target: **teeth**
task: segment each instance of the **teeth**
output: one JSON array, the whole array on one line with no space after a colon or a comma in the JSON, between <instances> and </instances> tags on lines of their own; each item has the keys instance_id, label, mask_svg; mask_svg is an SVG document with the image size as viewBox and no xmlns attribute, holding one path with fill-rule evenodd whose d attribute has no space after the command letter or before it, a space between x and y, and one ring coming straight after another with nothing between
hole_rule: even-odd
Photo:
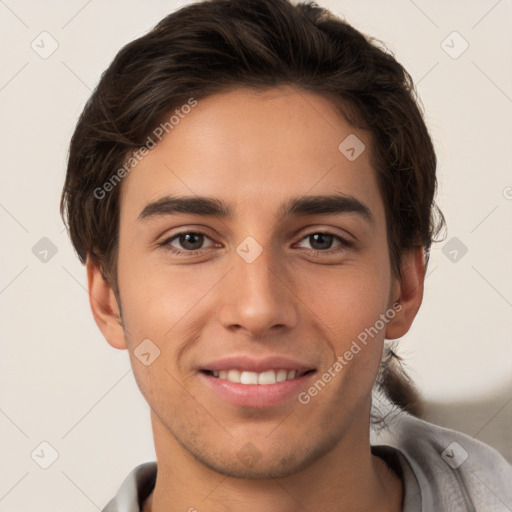
<instances>
[{"instance_id":1,"label":"teeth","mask_svg":"<svg viewBox=\"0 0 512 512\"><path fill-rule=\"evenodd\" d=\"M276 374L274 370L270 370L263 372L258 375L258 384L264 384L262 385L271 384L275 384L277 379L276 378Z\"/></svg>"},{"instance_id":2,"label":"teeth","mask_svg":"<svg viewBox=\"0 0 512 512\"><path fill-rule=\"evenodd\" d=\"M226 379L232 382L236 383L240 383L240 380L241 372L237 370L230 370L227 373L227 375Z\"/></svg>"},{"instance_id":3,"label":"teeth","mask_svg":"<svg viewBox=\"0 0 512 512\"><path fill-rule=\"evenodd\" d=\"M240 383L245 384L252 384L250 385L258 384L258 373L254 372L243 371L240 376Z\"/></svg>"},{"instance_id":4,"label":"teeth","mask_svg":"<svg viewBox=\"0 0 512 512\"><path fill-rule=\"evenodd\" d=\"M288 374L287 370L281 369L277 372L276 377L276 381L278 382L282 382L286 380L287 380L287 376Z\"/></svg>"},{"instance_id":5,"label":"teeth","mask_svg":"<svg viewBox=\"0 0 512 512\"><path fill-rule=\"evenodd\" d=\"M298 373L295 369L290 371L283 369L275 370L271 369L260 373L248 371L233 370L235 369L227 371L212 371L213 376L225 380L235 383L240 383L248 385L253 385L257 384L264 385L269 385L294 379Z\"/></svg>"}]
</instances>

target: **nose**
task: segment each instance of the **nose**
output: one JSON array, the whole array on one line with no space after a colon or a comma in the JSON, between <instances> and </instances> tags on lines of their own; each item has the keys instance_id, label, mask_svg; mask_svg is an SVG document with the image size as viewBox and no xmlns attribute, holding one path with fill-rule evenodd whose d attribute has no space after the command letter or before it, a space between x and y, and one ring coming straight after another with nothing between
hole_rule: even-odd
<instances>
[{"instance_id":1,"label":"nose","mask_svg":"<svg viewBox=\"0 0 512 512\"><path fill-rule=\"evenodd\" d=\"M282 265L277 265L270 251L264 249L260 255L253 261L249 263L236 253L234 255L234 266L222 282L223 288L220 293L222 303L218 312L220 321L225 328L234 331L238 330L244 332L248 337L259 338L296 325L298 320L297 298L294 294L286 272Z\"/></svg>"}]
</instances>

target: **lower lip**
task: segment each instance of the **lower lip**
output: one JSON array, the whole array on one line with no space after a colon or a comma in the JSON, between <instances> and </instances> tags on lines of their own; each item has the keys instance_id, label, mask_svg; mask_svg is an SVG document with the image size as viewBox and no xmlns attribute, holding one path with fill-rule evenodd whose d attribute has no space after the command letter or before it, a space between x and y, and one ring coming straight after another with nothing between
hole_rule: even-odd
<instances>
[{"instance_id":1,"label":"lower lip","mask_svg":"<svg viewBox=\"0 0 512 512\"><path fill-rule=\"evenodd\" d=\"M311 372L294 379L267 385L251 385L236 383L223 379L217 378L200 371L199 375L203 382L219 396L234 405L242 407L262 408L274 406L292 398L297 398L298 394L307 387L307 382L316 372Z\"/></svg>"}]
</instances>

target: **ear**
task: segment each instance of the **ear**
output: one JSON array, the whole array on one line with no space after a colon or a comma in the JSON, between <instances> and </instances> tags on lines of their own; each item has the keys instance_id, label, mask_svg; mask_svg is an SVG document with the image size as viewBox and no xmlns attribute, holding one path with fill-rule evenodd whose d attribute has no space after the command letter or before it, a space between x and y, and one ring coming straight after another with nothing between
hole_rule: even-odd
<instances>
[{"instance_id":1,"label":"ear","mask_svg":"<svg viewBox=\"0 0 512 512\"><path fill-rule=\"evenodd\" d=\"M396 316L388 322L385 335L386 339L395 339L404 336L409 330L422 302L424 289L425 267L424 247L416 247L406 252L403 256L401 270L401 278L396 277L393 286L391 307L398 302L399 306L395 307Z\"/></svg>"},{"instance_id":2,"label":"ear","mask_svg":"<svg viewBox=\"0 0 512 512\"><path fill-rule=\"evenodd\" d=\"M112 288L103 276L99 267L88 255L86 261L86 266L88 281L89 297L89 301L93 316L97 325L105 338L112 347L119 349L127 349L127 346L119 308Z\"/></svg>"}]
</instances>

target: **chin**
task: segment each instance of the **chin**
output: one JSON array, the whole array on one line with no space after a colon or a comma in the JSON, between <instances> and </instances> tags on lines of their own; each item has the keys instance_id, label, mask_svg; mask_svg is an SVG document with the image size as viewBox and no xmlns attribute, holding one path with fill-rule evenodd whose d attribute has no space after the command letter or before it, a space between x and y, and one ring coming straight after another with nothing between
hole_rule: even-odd
<instances>
[{"instance_id":1,"label":"chin","mask_svg":"<svg viewBox=\"0 0 512 512\"><path fill-rule=\"evenodd\" d=\"M279 460L267 460L261 459L256 463L249 465L235 458L230 459L210 461L203 458L201 462L214 471L218 473L232 478L249 479L265 479L286 477L296 473L308 464L302 464L298 461L294 461L288 460L284 462Z\"/></svg>"},{"instance_id":2,"label":"chin","mask_svg":"<svg viewBox=\"0 0 512 512\"><path fill-rule=\"evenodd\" d=\"M289 476L300 472L314 463L331 450L333 443L326 440L324 442L308 448L302 443L297 443L297 446L282 446L278 449L270 446L260 450L256 445L248 440L239 450L224 450L220 452L204 452L194 455L199 462L216 472L232 478L261 479L280 478Z\"/></svg>"}]
</instances>

